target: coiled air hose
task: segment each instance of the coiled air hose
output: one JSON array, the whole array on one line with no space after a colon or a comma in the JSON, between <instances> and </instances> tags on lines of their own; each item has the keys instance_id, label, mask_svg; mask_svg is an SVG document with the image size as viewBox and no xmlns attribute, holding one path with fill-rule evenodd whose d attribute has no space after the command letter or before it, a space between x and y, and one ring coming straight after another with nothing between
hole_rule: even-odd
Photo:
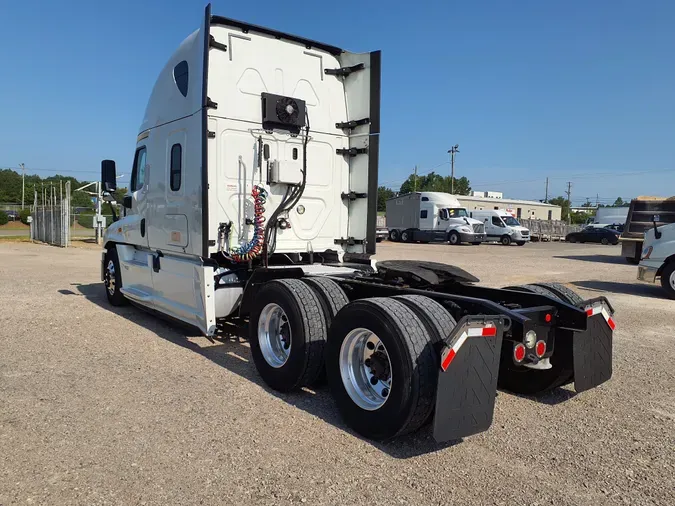
<instances>
[{"instance_id":1,"label":"coiled air hose","mask_svg":"<svg viewBox=\"0 0 675 506\"><path fill-rule=\"evenodd\" d=\"M253 236L248 243L232 248L230 255L233 261L242 263L250 261L259 256L263 251L263 246L265 239L265 206L267 195L267 191L262 187L258 185L254 185L251 195L254 200L254 214L253 223L254 227Z\"/></svg>"}]
</instances>

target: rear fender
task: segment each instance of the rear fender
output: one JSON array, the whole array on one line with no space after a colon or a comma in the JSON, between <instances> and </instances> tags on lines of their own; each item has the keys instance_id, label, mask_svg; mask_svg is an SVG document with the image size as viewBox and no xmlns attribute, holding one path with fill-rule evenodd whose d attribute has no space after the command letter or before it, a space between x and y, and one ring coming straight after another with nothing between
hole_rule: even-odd
<instances>
[{"instance_id":1,"label":"rear fender","mask_svg":"<svg viewBox=\"0 0 675 506\"><path fill-rule=\"evenodd\" d=\"M433 434L436 441L441 442L457 439L487 430L492 423L503 334L510 326L511 322L508 317L496 316L465 316L456 325L449 337L445 339L441 355L441 361L437 387Z\"/></svg>"}]
</instances>

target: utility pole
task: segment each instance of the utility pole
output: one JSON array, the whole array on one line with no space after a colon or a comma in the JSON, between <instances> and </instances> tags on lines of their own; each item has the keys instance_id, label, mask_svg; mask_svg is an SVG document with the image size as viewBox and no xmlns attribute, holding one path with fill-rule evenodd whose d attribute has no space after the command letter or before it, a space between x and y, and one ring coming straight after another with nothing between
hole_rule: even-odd
<instances>
[{"instance_id":1,"label":"utility pole","mask_svg":"<svg viewBox=\"0 0 675 506\"><path fill-rule=\"evenodd\" d=\"M543 202L547 203L548 201L548 189L549 179L547 176L546 180L545 193L545 201Z\"/></svg>"},{"instance_id":2,"label":"utility pole","mask_svg":"<svg viewBox=\"0 0 675 506\"><path fill-rule=\"evenodd\" d=\"M416 193L417 189L417 164L414 169L414 190Z\"/></svg>"},{"instance_id":3,"label":"utility pole","mask_svg":"<svg viewBox=\"0 0 675 506\"><path fill-rule=\"evenodd\" d=\"M596 193L596 208L599 208L599 195L600 194Z\"/></svg>"},{"instance_id":4,"label":"utility pole","mask_svg":"<svg viewBox=\"0 0 675 506\"><path fill-rule=\"evenodd\" d=\"M569 226L571 223L571 182L568 182L568 188L566 192L567 193L568 213L567 221Z\"/></svg>"},{"instance_id":5,"label":"utility pole","mask_svg":"<svg viewBox=\"0 0 675 506\"><path fill-rule=\"evenodd\" d=\"M25 164L20 162L19 166L22 171L22 210L24 209L25 181Z\"/></svg>"},{"instance_id":6,"label":"utility pole","mask_svg":"<svg viewBox=\"0 0 675 506\"><path fill-rule=\"evenodd\" d=\"M459 152L458 145L458 143L451 148L448 152L451 156L451 174L450 187L451 185L450 192L452 194L454 194L454 166L455 154Z\"/></svg>"}]
</instances>

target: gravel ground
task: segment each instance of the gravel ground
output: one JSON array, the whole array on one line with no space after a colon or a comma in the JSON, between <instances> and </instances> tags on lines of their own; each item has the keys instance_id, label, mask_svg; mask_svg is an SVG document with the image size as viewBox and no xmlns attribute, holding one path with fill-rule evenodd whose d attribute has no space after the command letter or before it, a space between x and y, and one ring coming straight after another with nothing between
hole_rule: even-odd
<instances>
[{"instance_id":1,"label":"gravel ground","mask_svg":"<svg viewBox=\"0 0 675 506\"><path fill-rule=\"evenodd\" d=\"M283 396L269 391L258 378L245 343L236 340L212 343L202 337L191 336L135 308L112 309L107 304L99 278L99 251L94 248L60 249L46 246L4 243L0 247L0 504L414 504L553 504L560 505L672 504L675 484L675 342L671 332L675 325L675 302L663 299L659 287L636 283L636 267L625 264L619 256L619 247L559 244L529 244L524 247L380 244L378 259L413 258L454 263L476 274L485 285L500 286L546 280L566 282L586 297L606 294L617 309L613 378L599 388L577 395L563 388L537 401L499 393L493 425L488 431L451 446L436 446L428 430L385 445L362 440L343 426L326 389Z\"/></svg>"}]
</instances>

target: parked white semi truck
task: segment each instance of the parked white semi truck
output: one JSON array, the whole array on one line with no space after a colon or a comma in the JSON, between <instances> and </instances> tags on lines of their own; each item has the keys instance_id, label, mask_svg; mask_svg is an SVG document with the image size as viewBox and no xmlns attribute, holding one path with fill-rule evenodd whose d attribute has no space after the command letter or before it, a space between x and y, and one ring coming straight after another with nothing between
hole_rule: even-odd
<instances>
[{"instance_id":1,"label":"parked white semi truck","mask_svg":"<svg viewBox=\"0 0 675 506\"><path fill-rule=\"evenodd\" d=\"M466 210L452 194L438 192L413 192L388 199L386 205L386 216L387 226L392 241L415 242L446 241L454 245L462 243L480 244L486 237L483 222L471 218Z\"/></svg>"},{"instance_id":2,"label":"parked white semi truck","mask_svg":"<svg viewBox=\"0 0 675 506\"><path fill-rule=\"evenodd\" d=\"M675 223L663 224L660 215L653 215L651 228L645 229L643 247L638 268L638 280L654 284L658 278L666 295L671 299L675 299Z\"/></svg>"},{"instance_id":3,"label":"parked white semi truck","mask_svg":"<svg viewBox=\"0 0 675 506\"><path fill-rule=\"evenodd\" d=\"M210 14L208 5L202 25L180 45L158 77L138 133L129 193L124 199L124 216L112 222L105 234L101 276L111 305L131 303L197 328L208 337L236 326L248 333L253 361L263 380L273 389L286 392L316 383L324 372L337 406L347 425L366 437L380 440L415 431L432 419L436 440L451 440L486 430L491 424L497 385L516 392L536 394L573 381L578 391L589 389L611 378L612 308L604 297L585 301L562 285L545 283L498 289L476 285L477 278L457 267L418 261L375 262L378 143L380 128L380 52L354 54L333 46ZM115 162L102 161L102 182L107 193L115 190Z\"/></svg>"}]
</instances>

